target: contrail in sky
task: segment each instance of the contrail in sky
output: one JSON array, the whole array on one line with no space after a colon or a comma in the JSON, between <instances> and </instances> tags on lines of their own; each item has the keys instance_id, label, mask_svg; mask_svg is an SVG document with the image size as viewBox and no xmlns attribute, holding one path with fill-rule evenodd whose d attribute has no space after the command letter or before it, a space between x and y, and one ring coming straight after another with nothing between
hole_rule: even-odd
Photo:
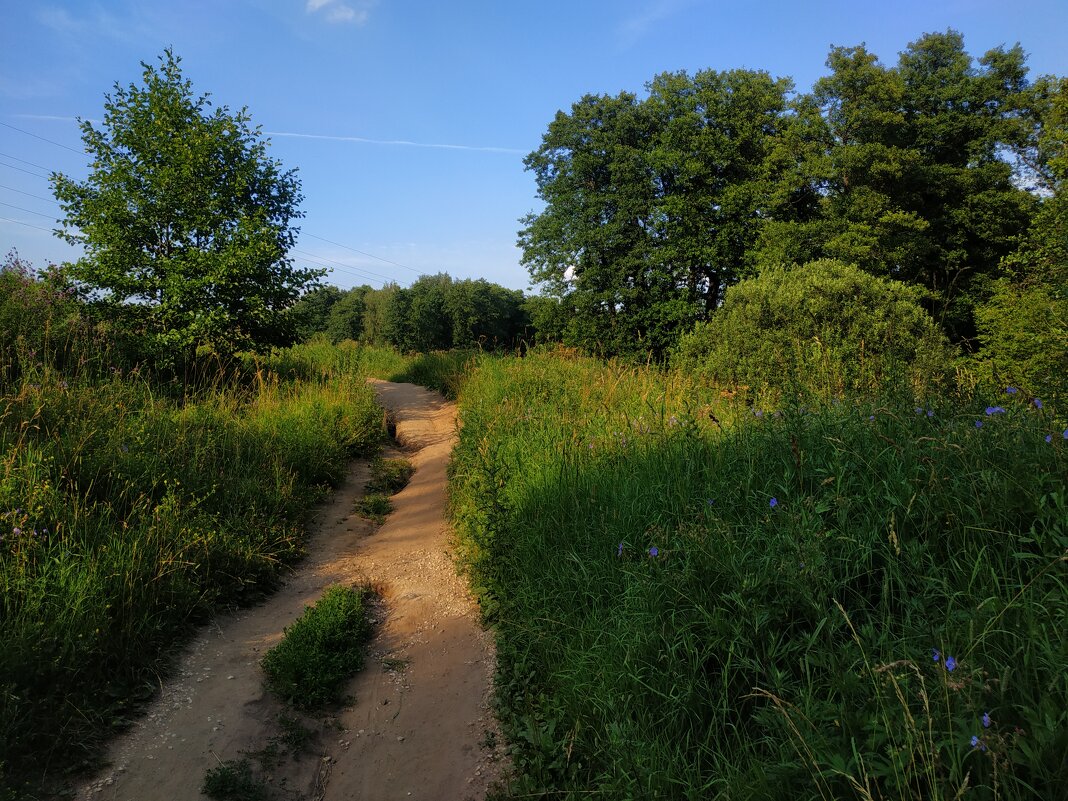
<instances>
[{"instance_id":1,"label":"contrail in sky","mask_svg":"<svg viewBox=\"0 0 1068 801\"><path fill-rule=\"evenodd\" d=\"M519 149L490 146L478 146L454 144L417 142L408 140L385 140L351 136L345 136L276 131L264 131L267 136L313 139L371 144L452 150L497 153L515 155L526 155L528 151ZM22 118L61 121L77 121L75 117L65 116L29 114L17 114L13 116ZM91 123L100 124L97 120L89 119Z\"/></svg>"},{"instance_id":2,"label":"contrail in sky","mask_svg":"<svg viewBox=\"0 0 1068 801\"><path fill-rule=\"evenodd\" d=\"M266 135L271 136L301 138L362 143L369 144L401 146L438 149L470 151L525 155L527 151L511 148L498 147L416 142L407 140L383 140L360 137L273 131L264 131Z\"/></svg>"}]
</instances>

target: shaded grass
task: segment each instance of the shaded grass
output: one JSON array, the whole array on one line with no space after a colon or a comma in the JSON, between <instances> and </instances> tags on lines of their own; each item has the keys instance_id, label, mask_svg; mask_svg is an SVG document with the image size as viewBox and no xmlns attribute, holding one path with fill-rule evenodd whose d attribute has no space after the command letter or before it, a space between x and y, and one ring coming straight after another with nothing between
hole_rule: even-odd
<instances>
[{"instance_id":1,"label":"shaded grass","mask_svg":"<svg viewBox=\"0 0 1068 801\"><path fill-rule=\"evenodd\" d=\"M759 410L745 407L680 375L536 354L518 362L482 364L461 395L461 437L450 469L452 513L473 585L498 635L500 711L519 774L510 790L515 797L584 797L822 799L1051 798L1068 785L1068 661L1065 551L1068 547L1067 443L1047 412L1018 397L930 399L921 406L905 395L868 402Z\"/></svg>"},{"instance_id":2,"label":"shaded grass","mask_svg":"<svg viewBox=\"0 0 1068 801\"><path fill-rule=\"evenodd\" d=\"M362 517L381 525L394 509L390 497L405 487L414 471L414 467L405 459L400 458L390 459L376 457L371 461L370 478L365 485L365 495L355 501L355 511Z\"/></svg>"},{"instance_id":3,"label":"shaded grass","mask_svg":"<svg viewBox=\"0 0 1068 801\"><path fill-rule=\"evenodd\" d=\"M216 801L264 801L272 797L268 784L261 778L253 774L252 767L247 759L227 760L206 773L201 788L203 794Z\"/></svg>"},{"instance_id":4,"label":"shaded grass","mask_svg":"<svg viewBox=\"0 0 1068 801\"><path fill-rule=\"evenodd\" d=\"M356 500L354 507L357 514L362 518L372 521L377 525L382 525L393 510L393 506L387 494L371 492Z\"/></svg>"}]
</instances>

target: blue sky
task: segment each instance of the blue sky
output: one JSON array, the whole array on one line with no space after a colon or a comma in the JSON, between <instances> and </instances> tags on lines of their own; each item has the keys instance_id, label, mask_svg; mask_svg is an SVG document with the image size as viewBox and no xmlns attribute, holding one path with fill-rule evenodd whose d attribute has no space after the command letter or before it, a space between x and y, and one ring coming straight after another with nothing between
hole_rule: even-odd
<instances>
[{"instance_id":1,"label":"blue sky","mask_svg":"<svg viewBox=\"0 0 1068 801\"><path fill-rule=\"evenodd\" d=\"M88 166L74 118L100 119L106 91L140 80L140 61L155 62L166 46L174 47L195 90L234 110L244 106L272 140L271 155L298 171L305 197L296 262L331 267L327 280L342 287L393 280L406 285L419 275L446 271L458 278L481 277L521 290L530 284L515 243L519 217L538 209L533 176L522 168L523 155L536 148L551 118L587 93L639 92L660 71L749 68L792 77L802 92L822 75L829 46L865 43L887 64L924 32L958 29L976 58L992 46L1023 44L1033 76L1068 73L1068 2L1064 0L847 0L574 0L435 2L428 0L164 0L56 1L3 0L0 59L0 219L0 255L13 247L36 266L76 258L79 253L51 235L58 212L45 175L53 169L83 179Z\"/></svg>"}]
</instances>

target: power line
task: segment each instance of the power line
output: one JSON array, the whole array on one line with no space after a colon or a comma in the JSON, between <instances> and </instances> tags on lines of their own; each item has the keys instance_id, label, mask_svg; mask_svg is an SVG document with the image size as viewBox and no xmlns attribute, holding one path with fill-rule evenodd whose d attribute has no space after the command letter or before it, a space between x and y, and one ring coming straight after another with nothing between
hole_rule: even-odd
<instances>
[{"instance_id":1,"label":"power line","mask_svg":"<svg viewBox=\"0 0 1068 801\"><path fill-rule=\"evenodd\" d=\"M306 236L325 242L380 261L409 270L418 275L423 275L420 271L402 264L374 255L331 240L308 233L305 233Z\"/></svg>"},{"instance_id":2,"label":"power line","mask_svg":"<svg viewBox=\"0 0 1068 801\"><path fill-rule=\"evenodd\" d=\"M382 286L392 282L392 279L387 279L365 275L343 266L339 266L333 267L322 262L302 257L299 261L308 265L325 269L330 275L337 276L346 276L360 282L375 284Z\"/></svg>"},{"instance_id":3,"label":"power line","mask_svg":"<svg viewBox=\"0 0 1068 801\"><path fill-rule=\"evenodd\" d=\"M29 174L39 178L47 179L48 176L29 170L5 163L5 162L0 161L0 166L2 166Z\"/></svg>"},{"instance_id":4,"label":"power line","mask_svg":"<svg viewBox=\"0 0 1068 801\"><path fill-rule=\"evenodd\" d=\"M52 229L48 229L21 221L14 219L0 216L0 221L10 222L50 233L54 233Z\"/></svg>"},{"instance_id":5,"label":"power line","mask_svg":"<svg viewBox=\"0 0 1068 801\"><path fill-rule=\"evenodd\" d=\"M49 171L49 168L6 153L0 152L0 156L10 159L44 170Z\"/></svg>"},{"instance_id":6,"label":"power line","mask_svg":"<svg viewBox=\"0 0 1068 801\"><path fill-rule=\"evenodd\" d=\"M33 211L22 207L13 205L8 203L0 202L0 205L5 206L23 211L32 214L50 219L55 219L53 215L51 215Z\"/></svg>"},{"instance_id":7,"label":"power line","mask_svg":"<svg viewBox=\"0 0 1068 801\"><path fill-rule=\"evenodd\" d=\"M38 135L3 122L0 122L0 126L2 126L19 132L32 137L49 143L81 155L85 155L85 151L83 150L76 149L55 141Z\"/></svg>"},{"instance_id":8,"label":"power line","mask_svg":"<svg viewBox=\"0 0 1068 801\"><path fill-rule=\"evenodd\" d=\"M4 189L21 194L56 205L60 205L56 200L42 196L30 193L1 184L0 185L0 189Z\"/></svg>"},{"instance_id":9,"label":"power line","mask_svg":"<svg viewBox=\"0 0 1068 801\"><path fill-rule=\"evenodd\" d=\"M391 281L395 280L391 276L387 276L362 268L356 267L312 253L293 248L292 252L335 265L345 269L362 273L379 278L386 281Z\"/></svg>"}]
</instances>

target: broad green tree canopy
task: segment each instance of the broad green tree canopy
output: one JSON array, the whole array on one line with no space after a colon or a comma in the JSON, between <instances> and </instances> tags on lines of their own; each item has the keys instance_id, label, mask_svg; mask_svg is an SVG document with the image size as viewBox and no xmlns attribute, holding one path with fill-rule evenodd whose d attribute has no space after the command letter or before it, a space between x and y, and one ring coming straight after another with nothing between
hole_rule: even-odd
<instances>
[{"instance_id":1,"label":"broad green tree canopy","mask_svg":"<svg viewBox=\"0 0 1068 801\"><path fill-rule=\"evenodd\" d=\"M116 87L106 98L102 123L80 122L85 149L92 159L88 179L80 182L58 173L50 178L65 215L61 236L84 247L85 255L69 272L110 319L141 342L147 356L161 361L186 358L204 344L226 354L242 349L259 350L292 342L295 328L286 313L303 288L313 283L319 273L294 267L287 255L298 231L290 223L300 216L301 186L293 170L286 171L267 154L267 144L245 110L231 112L225 106L211 110L208 95L195 96L190 82L182 76L179 57L167 49L155 67L143 63L143 83Z\"/></svg>"}]
</instances>

